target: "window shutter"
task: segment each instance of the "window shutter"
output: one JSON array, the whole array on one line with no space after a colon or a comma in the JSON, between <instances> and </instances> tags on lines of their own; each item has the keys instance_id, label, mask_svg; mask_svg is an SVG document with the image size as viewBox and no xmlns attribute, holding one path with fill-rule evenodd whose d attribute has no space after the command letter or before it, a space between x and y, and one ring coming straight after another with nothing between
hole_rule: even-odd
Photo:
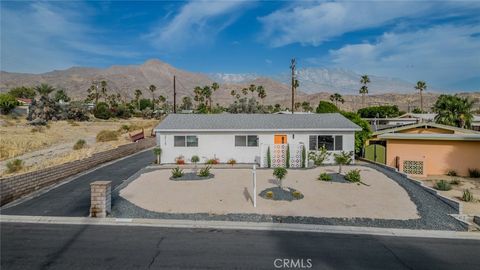
<instances>
[{"instance_id":1,"label":"window shutter","mask_svg":"<svg viewBox=\"0 0 480 270\"><path fill-rule=\"evenodd\" d=\"M340 136L335 136L335 150L339 151L343 150L343 136L338 135Z\"/></svg>"}]
</instances>

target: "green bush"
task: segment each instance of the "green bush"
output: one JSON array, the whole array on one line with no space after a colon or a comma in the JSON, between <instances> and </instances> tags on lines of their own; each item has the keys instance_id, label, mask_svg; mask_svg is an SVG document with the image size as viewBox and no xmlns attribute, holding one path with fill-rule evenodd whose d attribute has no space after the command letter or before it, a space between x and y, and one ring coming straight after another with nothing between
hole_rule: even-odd
<instances>
[{"instance_id":1,"label":"green bush","mask_svg":"<svg viewBox=\"0 0 480 270\"><path fill-rule=\"evenodd\" d=\"M290 148L288 144L287 143L286 156L286 168L290 168Z\"/></svg>"},{"instance_id":2,"label":"green bush","mask_svg":"<svg viewBox=\"0 0 480 270\"><path fill-rule=\"evenodd\" d=\"M317 179L323 181L330 181L332 180L332 176L324 172L325 173L321 173Z\"/></svg>"},{"instance_id":3,"label":"green bush","mask_svg":"<svg viewBox=\"0 0 480 270\"><path fill-rule=\"evenodd\" d=\"M271 168L271 155L270 148L268 145L267 150L267 167L270 168Z\"/></svg>"},{"instance_id":4,"label":"green bush","mask_svg":"<svg viewBox=\"0 0 480 270\"><path fill-rule=\"evenodd\" d=\"M448 176L457 176L457 172L454 170L449 170L447 173Z\"/></svg>"},{"instance_id":5,"label":"green bush","mask_svg":"<svg viewBox=\"0 0 480 270\"><path fill-rule=\"evenodd\" d=\"M97 142L101 142L114 141L118 140L118 133L117 131L107 130L102 130L97 134L96 139Z\"/></svg>"},{"instance_id":6,"label":"green bush","mask_svg":"<svg viewBox=\"0 0 480 270\"><path fill-rule=\"evenodd\" d=\"M316 113L334 113L339 112L339 111L338 107L334 104L330 102L324 101L320 101L316 109Z\"/></svg>"},{"instance_id":7,"label":"green bush","mask_svg":"<svg viewBox=\"0 0 480 270\"><path fill-rule=\"evenodd\" d=\"M193 155L191 158L191 162L195 164L199 162L200 160L200 159L197 155Z\"/></svg>"},{"instance_id":8,"label":"green bush","mask_svg":"<svg viewBox=\"0 0 480 270\"><path fill-rule=\"evenodd\" d=\"M463 191L462 200L466 202L470 202L474 201L474 197L472 193L471 193L469 189L466 189Z\"/></svg>"},{"instance_id":9,"label":"green bush","mask_svg":"<svg viewBox=\"0 0 480 270\"><path fill-rule=\"evenodd\" d=\"M6 114L10 113L18 104L16 98L9 94L0 93L0 109L1 113Z\"/></svg>"},{"instance_id":10,"label":"green bush","mask_svg":"<svg viewBox=\"0 0 480 270\"><path fill-rule=\"evenodd\" d=\"M273 176L275 176L279 181L279 186L280 188L282 187L282 183L283 177L284 179L288 172L286 168L280 167L276 167L273 172Z\"/></svg>"},{"instance_id":11,"label":"green bush","mask_svg":"<svg viewBox=\"0 0 480 270\"><path fill-rule=\"evenodd\" d=\"M84 148L85 144L86 146L86 141L82 139L80 139L74 144L73 148L74 150L78 150Z\"/></svg>"},{"instance_id":12,"label":"green bush","mask_svg":"<svg viewBox=\"0 0 480 270\"><path fill-rule=\"evenodd\" d=\"M178 167L177 167L175 168L174 168L171 170L172 178L178 178L183 176L184 175L183 170Z\"/></svg>"},{"instance_id":13,"label":"green bush","mask_svg":"<svg viewBox=\"0 0 480 270\"><path fill-rule=\"evenodd\" d=\"M304 168L305 168L306 156L306 149L304 145L302 145L302 152L301 167Z\"/></svg>"},{"instance_id":14,"label":"green bush","mask_svg":"<svg viewBox=\"0 0 480 270\"><path fill-rule=\"evenodd\" d=\"M480 178L480 170L475 168L471 169L469 167L468 171L469 173L469 177L474 178Z\"/></svg>"},{"instance_id":15,"label":"green bush","mask_svg":"<svg viewBox=\"0 0 480 270\"><path fill-rule=\"evenodd\" d=\"M396 105L390 106L392 105L386 105L382 106L375 106L359 109L357 113L363 118L392 118L397 117L400 115L400 111Z\"/></svg>"},{"instance_id":16,"label":"green bush","mask_svg":"<svg viewBox=\"0 0 480 270\"><path fill-rule=\"evenodd\" d=\"M112 114L107 104L102 102L100 104L99 102L94 110L94 116L99 119L103 119L106 120L112 117Z\"/></svg>"},{"instance_id":17,"label":"green bush","mask_svg":"<svg viewBox=\"0 0 480 270\"><path fill-rule=\"evenodd\" d=\"M328 158L330 154L325 147L321 147L318 151L310 151L308 155L308 159L313 161L315 165L315 166L319 166Z\"/></svg>"},{"instance_id":18,"label":"green bush","mask_svg":"<svg viewBox=\"0 0 480 270\"><path fill-rule=\"evenodd\" d=\"M7 171L7 173L13 173L19 171L23 168L24 162L20 159L15 159L6 163Z\"/></svg>"},{"instance_id":19,"label":"green bush","mask_svg":"<svg viewBox=\"0 0 480 270\"><path fill-rule=\"evenodd\" d=\"M346 165L351 163L352 159L353 152L348 152L342 151L341 153L335 154L334 155L334 159L337 165L339 165L339 174L343 173L342 172L342 165Z\"/></svg>"},{"instance_id":20,"label":"green bush","mask_svg":"<svg viewBox=\"0 0 480 270\"><path fill-rule=\"evenodd\" d=\"M435 188L438 190L446 191L451 190L451 186L450 183L444 180L441 180L437 182L436 181Z\"/></svg>"},{"instance_id":21,"label":"green bush","mask_svg":"<svg viewBox=\"0 0 480 270\"><path fill-rule=\"evenodd\" d=\"M355 183L361 182L361 178L360 171L359 169L355 169L350 171L345 175L345 179L350 182Z\"/></svg>"},{"instance_id":22,"label":"green bush","mask_svg":"<svg viewBox=\"0 0 480 270\"><path fill-rule=\"evenodd\" d=\"M203 177L207 177L211 174L210 173L211 166L207 166L205 167L199 170L201 171L198 172L198 176Z\"/></svg>"}]
</instances>

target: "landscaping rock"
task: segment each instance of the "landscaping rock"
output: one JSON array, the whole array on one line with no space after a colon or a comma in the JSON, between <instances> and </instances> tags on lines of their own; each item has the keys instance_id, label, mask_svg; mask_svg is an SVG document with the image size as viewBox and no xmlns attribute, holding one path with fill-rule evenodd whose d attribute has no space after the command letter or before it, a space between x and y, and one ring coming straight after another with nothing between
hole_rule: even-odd
<instances>
[{"instance_id":1,"label":"landscaping rock","mask_svg":"<svg viewBox=\"0 0 480 270\"><path fill-rule=\"evenodd\" d=\"M303 199L304 195L300 193L300 196L296 197L293 194L296 190L292 188L287 187L286 189L283 189L279 187L274 187L263 190L259 195L259 196L265 199L275 200L276 201L291 201L296 200ZM270 191L274 194L272 198L267 197L267 192L271 192Z\"/></svg>"},{"instance_id":2,"label":"landscaping rock","mask_svg":"<svg viewBox=\"0 0 480 270\"><path fill-rule=\"evenodd\" d=\"M181 177L175 178L171 177L168 179L175 181L191 181L206 180L214 178L214 174L210 174L209 176L205 177L198 176L198 175L192 172L188 173L183 173L185 174Z\"/></svg>"}]
</instances>

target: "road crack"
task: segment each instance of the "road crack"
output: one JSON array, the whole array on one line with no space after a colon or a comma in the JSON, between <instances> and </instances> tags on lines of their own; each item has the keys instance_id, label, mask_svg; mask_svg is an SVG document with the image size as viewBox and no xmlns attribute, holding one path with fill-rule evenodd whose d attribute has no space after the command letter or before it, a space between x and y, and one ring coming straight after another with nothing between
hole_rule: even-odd
<instances>
[{"instance_id":1,"label":"road crack","mask_svg":"<svg viewBox=\"0 0 480 270\"><path fill-rule=\"evenodd\" d=\"M148 269L150 269L153 264L155 263L156 259L160 254L161 253L160 246L162 242L165 238L166 237L161 237L157 243L156 246L156 250L155 254L152 258L147 268Z\"/></svg>"}]
</instances>

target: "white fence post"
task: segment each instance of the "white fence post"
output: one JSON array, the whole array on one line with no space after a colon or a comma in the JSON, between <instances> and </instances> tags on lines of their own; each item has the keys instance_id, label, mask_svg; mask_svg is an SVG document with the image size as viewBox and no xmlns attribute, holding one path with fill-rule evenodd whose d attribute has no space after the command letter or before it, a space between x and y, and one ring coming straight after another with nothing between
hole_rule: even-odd
<instances>
[{"instance_id":1,"label":"white fence post","mask_svg":"<svg viewBox=\"0 0 480 270\"><path fill-rule=\"evenodd\" d=\"M257 198L256 193L256 166L254 163L252 172L253 176L253 203L255 209L256 207L256 196Z\"/></svg>"}]
</instances>

